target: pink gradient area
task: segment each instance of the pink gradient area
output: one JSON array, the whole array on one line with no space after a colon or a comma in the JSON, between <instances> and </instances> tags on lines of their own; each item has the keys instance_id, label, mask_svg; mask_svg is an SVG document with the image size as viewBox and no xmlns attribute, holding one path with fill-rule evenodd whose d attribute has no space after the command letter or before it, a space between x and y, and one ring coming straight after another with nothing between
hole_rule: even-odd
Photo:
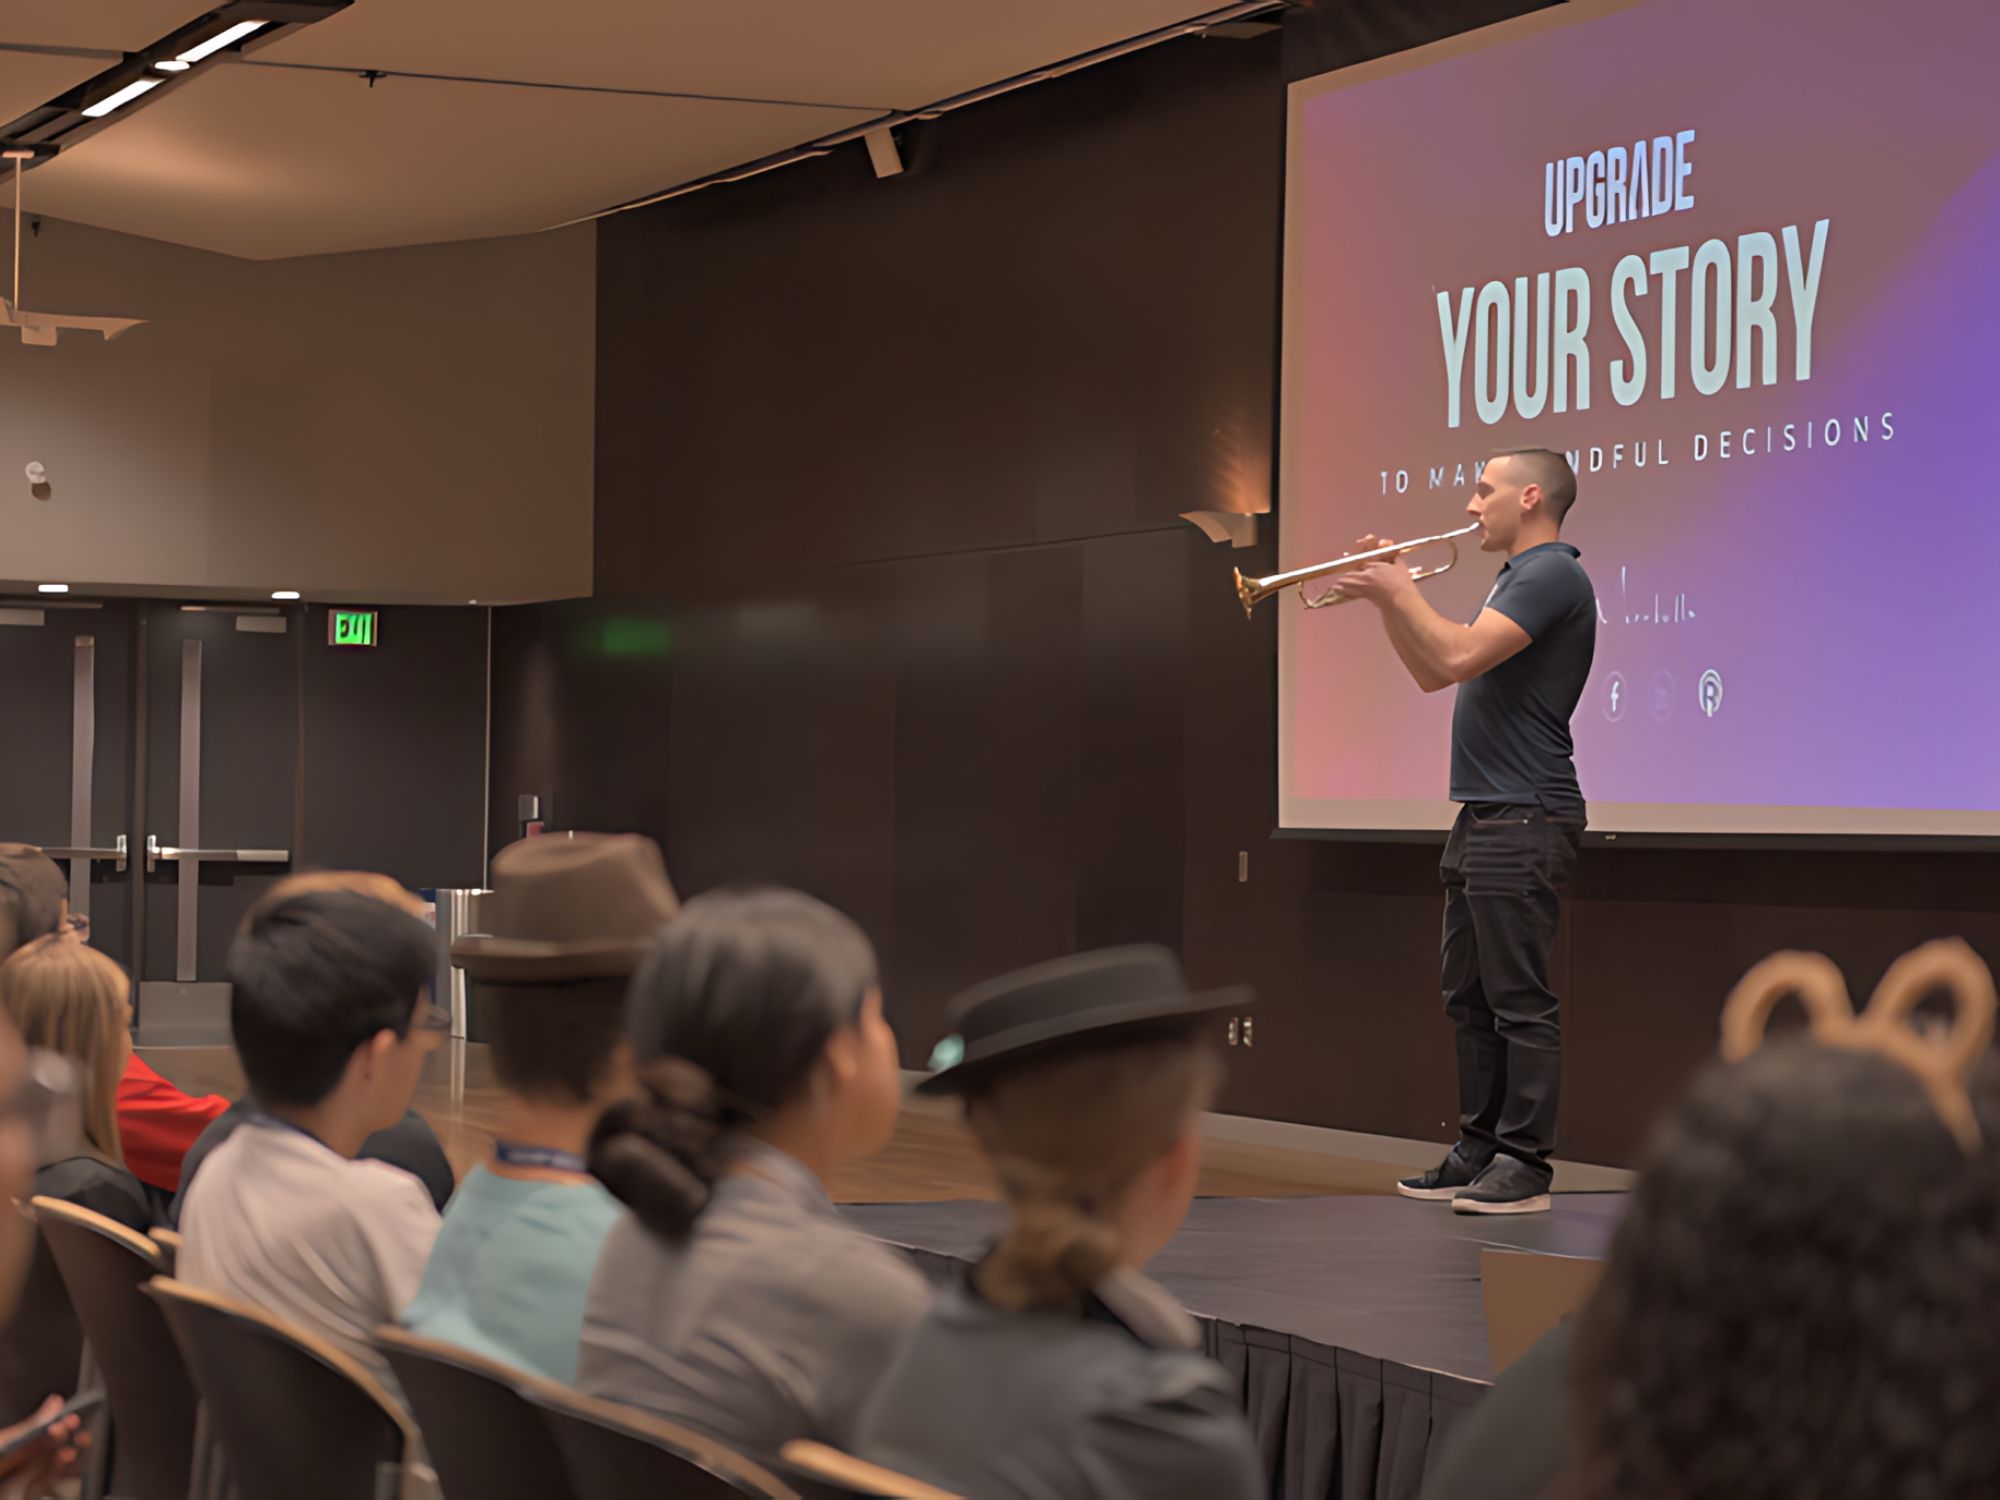
<instances>
[{"instance_id":1,"label":"pink gradient area","mask_svg":"<svg viewBox=\"0 0 2000 1500\"><path fill-rule=\"evenodd\" d=\"M1303 100L1292 165L1287 488L1281 520L1282 567L1340 554L1359 533L1424 534L1460 525L1464 495L1451 473L1502 447L1603 450L1566 529L1596 583L1601 609L1596 670L1574 721L1582 786L1593 803L2000 810L2000 714L1991 601L2000 595L2000 553L1984 535L2000 286L1990 249L2000 235L2000 113L1989 103L2000 8L1967 0L1919 0L1898 11L1895 48L1883 48L1880 5L1854 0L1658 0ZM1680 279L1677 395L1615 404L1608 368L1626 349L1610 317L1611 272L1621 256L1796 225L1806 246L1820 218L1830 221L1807 382L1794 379L1795 336L1779 266L1778 383L1700 395L1690 380L1688 276ZM1444 796L1451 694L1420 695L1389 650L1370 608L1356 605L1293 620L1280 685L1290 698L1289 799L1341 802ZM1436 293L1579 266L1592 282L1590 408L1482 426L1467 388L1462 426L1448 428ZM1550 239L1542 225L1543 161L1691 128L1693 209ZM1470 620L1501 560L1468 551L1458 573L1427 588L1443 613ZM1659 294L1632 301L1657 372ZM1698 686L1708 670L1724 680L1721 708L1705 715ZM1623 711L1609 711L1614 673Z\"/></svg>"}]
</instances>

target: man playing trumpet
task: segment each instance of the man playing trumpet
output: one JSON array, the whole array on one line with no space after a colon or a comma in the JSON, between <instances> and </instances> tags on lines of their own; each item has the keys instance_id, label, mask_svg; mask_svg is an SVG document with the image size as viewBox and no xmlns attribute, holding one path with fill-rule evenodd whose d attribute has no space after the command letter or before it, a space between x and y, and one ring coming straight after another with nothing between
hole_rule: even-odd
<instances>
[{"instance_id":1,"label":"man playing trumpet","mask_svg":"<svg viewBox=\"0 0 2000 1500\"><path fill-rule=\"evenodd\" d=\"M1596 624L1595 592L1574 547L1558 539L1562 523L1577 494L1576 477L1565 457L1541 448L1498 454L1486 462L1466 511L1479 524L1481 549L1508 557L1480 611L1468 626L1444 618L1426 602L1406 566L1392 556L1338 574L1338 593L1376 604L1392 647L1418 686L1430 693L1455 684L1450 796L1460 807L1440 865L1445 894L1441 983L1456 1038L1461 1125L1458 1141L1439 1166L1398 1184L1406 1197L1450 1201L1457 1212L1498 1214L1547 1211L1560 1081L1560 1024L1548 973L1561 901L1587 817L1574 766L1570 721L1591 670ZM1357 545L1363 552L1391 544L1371 535Z\"/></svg>"}]
</instances>

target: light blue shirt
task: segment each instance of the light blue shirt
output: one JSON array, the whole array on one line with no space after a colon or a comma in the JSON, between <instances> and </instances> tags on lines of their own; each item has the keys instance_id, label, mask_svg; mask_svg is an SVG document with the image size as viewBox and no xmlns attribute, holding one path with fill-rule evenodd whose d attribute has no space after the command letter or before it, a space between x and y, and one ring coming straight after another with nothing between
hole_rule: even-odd
<instances>
[{"instance_id":1,"label":"light blue shirt","mask_svg":"<svg viewBox=\"0 0 2000 1500\"><path fill-rule=\"evenodd\" d=\"M575 1383L580 1332L592 1274L605 1238L622 1211L616 1199L597 1183L514 1179L477 1165L463 1181L448 1206L418 1293L400 1319L410 1331L461 1347L567 1385Z\"/></svg>"}]
</instances>

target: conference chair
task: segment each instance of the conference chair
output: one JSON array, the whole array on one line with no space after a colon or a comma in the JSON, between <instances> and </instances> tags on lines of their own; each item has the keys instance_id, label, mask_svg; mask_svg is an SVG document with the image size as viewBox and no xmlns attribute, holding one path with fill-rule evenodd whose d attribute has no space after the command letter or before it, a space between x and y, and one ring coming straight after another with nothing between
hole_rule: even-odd
<instances>
[{"instance_id":1,"label":"conference chair","mask_svg":"<svg viewBox=\"0 0 2000 1500\"><path fill-rule=\"evenodd\" d=\"M782 1468L804 1500L848 1500L852 1497L892 1497L896 1500L963 1500L955 1494L811 1440L793 1440L781 1450Z\"/></svg>"},{"instance_id":2,"label":"conference chair","mask_svg":"<svg viewBox=\"0 0 2000 1500\"><path fill-rule=\"evenodd\" d=\"M644 1495L672 1496L674 1500L733 1500L746 1495L771 1500L800 1500L797 1491L761 1466L705 1437L654 1416L542 1383L524 1393L539 1410L563 1451L575 1500L627 1500Z\"/></svg>"},{"instance_id":3,"label":"conference chair","mask_svg":"<svg viewBox=\"0 0 2000 1500\"><path fill-rule=\"evenodd\" d=\"M34 1213L27 1204L12 1203L2 1210L18 1213L29 1222L34 1239L29 1268L15 1315L0 1336L0 1427L31 1416L49 1394L72 1395L79 1389L79 1374L84 1355L83 1332L54 1260L35 1223Z\"/></svg>"},{"instance_id":4,"label":"conference chair","mask_svg":"<svg viewBox=\"0 0 2000 1500\"><path fill-rule=\"evenodd\" d=\"M422 1453L414 1425L376 1378L347 1353L257 1307L168 1278L158 1278L142 1289L158 1302L202 1398L209 1425L220 1447L237 1500L370 1500L402 1490L404 1462Z\"/></svg>"},{"instance_id":5,"label":"conference chair","mask_svg":"<svg viewBox=\"0 0 2000 1500\"><path fill-rule=\"evenodd\" d=\"M175 1229L156 1226L149 1230L149 1237L160 1249L164 1262L163 1274L173 1277L182 1245L182 1238Z\"/></svg>"},{"instance_id":6,"label":"conference chair","mask_svg":"<svg viewBox=\"0 0 2000 1500\"><path fill-rule=\"evenodd\" d=\"M199 1400L179 1350L157 1304L141 1294L144 1284L167 1269L159 1246L116 1221L79 1206L47 1197L32 1200L43 1241L48 1245L93 1354L110 1408L113 1440L109 1491L124 1500L187 1500L194 1471Z\"/></svg>"},{"instance_id":7,"label":"conference chair","mask_svg":"<svg viewBox=\"0 0 2000 1500\"><path fill-rule=\"evenodd\" d=\"M390 1364L422 1434L426 1455L448 1500L519 1495L544 1500L575 1500L563 1451L539 1410L521 1391L548 1382L466 1350L392 1326L376 1328L373 1338Z\"/></svg>"}]
</instances>

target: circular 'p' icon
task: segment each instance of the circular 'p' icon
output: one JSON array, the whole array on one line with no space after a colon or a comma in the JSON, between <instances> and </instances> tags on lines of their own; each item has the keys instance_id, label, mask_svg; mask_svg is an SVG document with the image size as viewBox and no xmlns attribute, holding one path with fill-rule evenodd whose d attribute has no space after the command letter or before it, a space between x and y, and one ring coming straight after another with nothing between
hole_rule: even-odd
<instances>
[{"instance_id":1,"label":"circular 'p' icon","mask_svg":"<svg viewBox=\"0 0 2000 1500\"><path fill-rule=\"evenodd\" d=\"M1699 679L1698 697L1704 715L1713 719L1722 704L1724 692L1722 677L1717 670L1711 668L1705 671Z\"/></svg>"}]
</instances>

